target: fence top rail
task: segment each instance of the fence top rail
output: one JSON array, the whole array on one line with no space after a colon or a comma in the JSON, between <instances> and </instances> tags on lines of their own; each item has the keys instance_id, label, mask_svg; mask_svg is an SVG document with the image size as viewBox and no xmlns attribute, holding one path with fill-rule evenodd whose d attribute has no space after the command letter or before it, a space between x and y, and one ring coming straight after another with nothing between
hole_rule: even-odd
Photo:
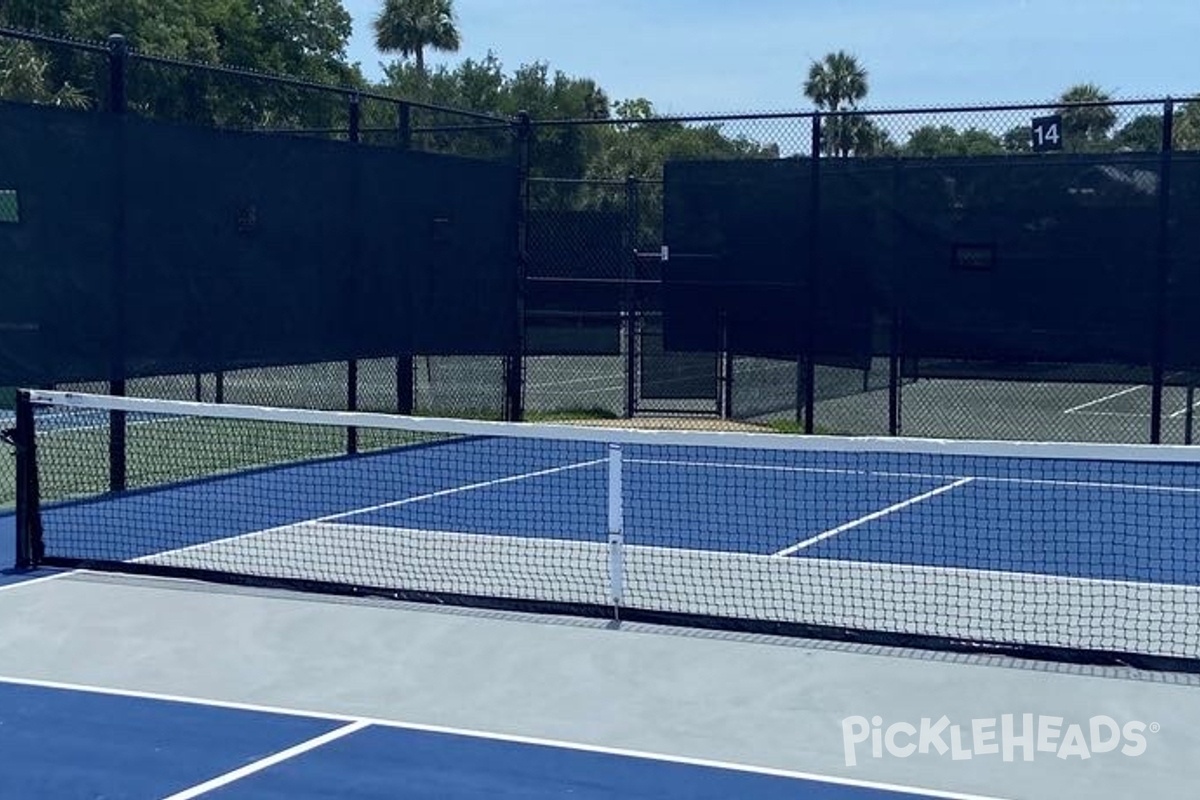
<instances>
[{"instance_id":1,"label":"fence top rail","mask_svg":"<svg viewBox=\"0 0 1200 800\"><path fill-rule=\"evenodd\" d=\"M1052 101L998 104L860 108L837 111L810 110L740 113L736 112L705 114L661 116L631 119L597 118L574 119L568 118L532 119L533 126L586 126L645 125L679 123L711 123L768 120L810 120L814 118L922 115L939 115L961 113L1000 112L1080 109L1100 107L1164 106L1169 101L1180 104L1200 101L1200 95L1073 102Z\"/></svg>"},{"instance_id":2,"label":"fence top rail","mask_svg":"<svg viewBox=\"0 0 1200 800\"><path fill-rule=\"evenodd\" d=\"M17 40L64 47L94 53L108 53L110 48L106 44L93 41L43 33L41 32L4 26L0 26L0 38Z\"/></svg>"}]
</instances>

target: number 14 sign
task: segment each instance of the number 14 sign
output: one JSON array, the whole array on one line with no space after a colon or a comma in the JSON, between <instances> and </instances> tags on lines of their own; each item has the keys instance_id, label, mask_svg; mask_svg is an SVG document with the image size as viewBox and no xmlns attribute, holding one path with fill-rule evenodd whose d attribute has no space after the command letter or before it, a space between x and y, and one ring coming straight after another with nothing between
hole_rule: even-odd
<instances>
[{"instance_id":1,"label":"number 14 sign","mask_svg":"<svg viewBox=\"0 0 1200 800\"><path fill-rule=\"evenodd\" d=\"M1063 146L1062 133L1062 120L1060 115L1033 118L1032 123L1032 151L1039 152L1061 150Z\"/></svg>"}]
</instances>

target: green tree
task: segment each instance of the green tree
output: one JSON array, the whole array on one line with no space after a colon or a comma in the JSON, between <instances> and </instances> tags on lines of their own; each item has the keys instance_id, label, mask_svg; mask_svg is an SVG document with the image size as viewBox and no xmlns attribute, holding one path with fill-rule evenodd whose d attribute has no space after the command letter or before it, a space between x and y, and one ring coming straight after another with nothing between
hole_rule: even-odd
<instances>
[{"instance_id":1,"label":"green tree","mask_svg":"<svg viewBox=\"0 0 1200 800\"><path fill-rule=\"evenodd\" d=\"M586 178L620 179L630 177L655 180L661 178L663 166L667 160L692 159L759 158L779 158L779 150L775 145L763 144L743 136L728 136L719 124L711 123L692 124L657 119L651 102L643 98L618 102L614 108L619 124L604 127L601 132L600 149L587 165Z\"/></svg>"},{"instance_id":2,"label":"green tree","mask_svg":"<svg viewBox=\"0 0 1200 800\"><path fill-rule=\"evenodd\" d=\"M903 150L904 154L916 157L973 156L997 155L1006 152L1005 141L991 133L975 128L970 128L960 131L949 125L934 126L928 125L917 129L912 132Z\"/></svg>"},{"instance_id":3,"label":"green tree","mask_svg":"<svg viewBox=\"0 0 1200 800\"><path fill-rule=\"evenodd\" d=\"M822 60L812 62L803 86L803 93L822 111L838 112L856 109L858 104L869 93L868 72L853 55L842 50L824 55ZM866 125L867 120L853 115L829 116L823 120L821 152L842 157L848 156L863 149L870 149L878 138L878 128Z\"/></svg>"},{"instance_id":4,"label":"green tree","mask_svg":"<svg viewBox=\"0 0 1200 800\"><path fill-rule=\"evenodd\" d=\"M1072 86L1061 95L1060 102L1064 105L1059 110L1063 120L1064 149L1075 151L1094 151L1108 149L1111 145L1108 135L1117 122L1117 115L1109 104L1111 100L1110 95L1095 84L1088 83ZM1071 104L1087 103L1092 105L1080 107L1071 107Z\"/></svg>"},{"instance_id":5,"label":"green tree","mask_svg":"<svg viewBox=\"0 0 1200 800\"><path fill-rule=\"evenodd\" d=\"M68 82L57 83L49 77L50 62L45 53L26 42L0 42L0 98L24 102L54 105L73 108L85 108L91 105L91 101L83 91Z\"/></svg>"},{"instance_id":6,"label":"green tree","mask_svg":"<svg viewBox=\"0 0 1200 800\"><path fill-rule=\"evenodd\" d=\"M1118 130L1112 137L1113 144L1118 150L1140 152L1155 152L1161 150L1162 146L1163 127L1161 114L1143 114L1135 118Z\"/></svg>"},{"instance_id":7,"label":"green tree","mask_svg":"<svg viewBox=\"0 0 1200 800\"><path fill-rule=\"evenodd\" d=\"M1186 151L1200 151L1200 99L1188 103L1178 111L1174 121L1173 142L1175 149Z\"/></svg>"},{"instance_id":8,"label":"green tree","mask_svg":"<svg viewBox=\"0 0 1200 800\"><path fill-rule=\"evenodd\" d=\"M570 76L560 71L554 71L544 62L523 65L507 75L496 54L490 53L482 60L467 59L452 69L442 65L422 76L412 62L394 62L386 66L382 91L399 97L445 106L512 117L524 110L537 120L567 119L607 119L610 114L610 102L604 90L594 80ZM589 159L598 147L598 130L592 126L565 125L538 125L533 144L533 174L577 177L583 174ZM486 134L448 133L432 142L427 136L424 144L438 151L467 155L486 155L496 153L498 135L494 131ZM431 112L420 112L418 122L423 123L432 119ZM441 115L445 123L462 122L451 115Z\"/></svg>"},{"instance_id":9,"label":"green tree","mask_svg":"<svg viewBox=\"0 0 1200 800\"><path fill-rule=\"evenodd\" d=\"M1005 132L1001 138L1001 145L1004 151L1011 154L1032 152L1032 134L1029 126L1016 126Z\"/></svg>"},{"instance_id":10,"label":"green tree","mask_svg":"<svg viewBox=\"0 0 1200 800\"><path fill-rule=\"evenodd\" d=\"M298 77L317 82L360 86L364 83L357 69L347 64L345 49L353 26L340 0L44 0L15 0L5 11L4 20L18 25L39 21L45 33L101 42L111 33L122 33L135 51L187 60L203 61ZM325 126L340 112L341 101L326 94L281 88L253 78L218 77L199 71L143 63L130 72L130 102L142 113L205 124ZM83 57L62 49L41 48L46 58L45 80L51 93L66 87L80 87L95 95L102 89L104 72L95 56Z\"/></svg>"},{"instance_id":11,"label":"green tree","mask_svg":"<svg viewBox=\"0 0 1200 800\"><path fill-rule=\"evenodd\" d=\"M837 51L826 55L822 60L813 62L810 66L807 78L803 86L803 93L821 110L833 112L856 108L859 101L865 98L869 90L867 70L860 65L856 57L844 51Z\"/></svg>"},{"instance_id":12,"label":"green tree","mask_svg":"<svg viewBox=\"0 0 1200 800\"><path fill-rule=\"evenodd\" d=\"M385 0L384 6L374 20L375 39L378 50L385 53L399 53L403 58L414 58L417 76L426 76L424 53L427 48L445 52L457 52L460 46L460 37L453 11L452 0Z\"/></svg>"}]
</instances>

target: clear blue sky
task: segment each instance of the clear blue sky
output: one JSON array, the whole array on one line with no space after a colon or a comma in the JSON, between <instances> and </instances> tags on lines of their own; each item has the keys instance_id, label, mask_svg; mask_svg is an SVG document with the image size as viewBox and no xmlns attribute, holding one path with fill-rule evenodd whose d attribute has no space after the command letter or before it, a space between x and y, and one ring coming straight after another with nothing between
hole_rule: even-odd
<instances>
[{"instance_id":1,"label":"clear blue sky","mask_svg":"<svg viewBox=\"0 0 1200 800\"><path fill-rule=\"evenodd\" d=\"M1091 81L1121 98L1195 95L1200 92L1200 5L1194 0L715 0L455 0L464 45L457 55L431 57L431 63L451 63L495 51L509 71L524 62L547 61L553 69L596 79L613 100L647 96L662 113L792 110L809 107L799 90L809 62L836 48L853 52L869 70L871 92L866 107L1017 102L1051 100L1070 84ZM342 0L356 25L348 56L376 78L383 58L373 47L370 23L383 0Z\"/></svg>"}]
</instances>

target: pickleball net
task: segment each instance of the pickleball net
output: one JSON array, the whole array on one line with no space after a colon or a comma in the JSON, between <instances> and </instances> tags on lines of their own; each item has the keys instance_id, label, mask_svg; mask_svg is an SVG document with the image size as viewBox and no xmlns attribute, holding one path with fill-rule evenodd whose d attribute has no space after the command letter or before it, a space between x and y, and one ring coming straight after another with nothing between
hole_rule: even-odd
<instances>
[{"instance_id":1,"label":"pickleball net","mask_svg":"<svg viewBox=\"0 0 1200 800\"><path fill-rule=\"evenodd\" d=\"M23 567L88 568L430 601L942 649L980 651L1196 671L1200 658L1200 452L1186 447L878 439L700 431L654 431L562 424L509 423L225 405L36 391L20 393L18 407L18 554Z\"/></svg>"}]
</instances>

